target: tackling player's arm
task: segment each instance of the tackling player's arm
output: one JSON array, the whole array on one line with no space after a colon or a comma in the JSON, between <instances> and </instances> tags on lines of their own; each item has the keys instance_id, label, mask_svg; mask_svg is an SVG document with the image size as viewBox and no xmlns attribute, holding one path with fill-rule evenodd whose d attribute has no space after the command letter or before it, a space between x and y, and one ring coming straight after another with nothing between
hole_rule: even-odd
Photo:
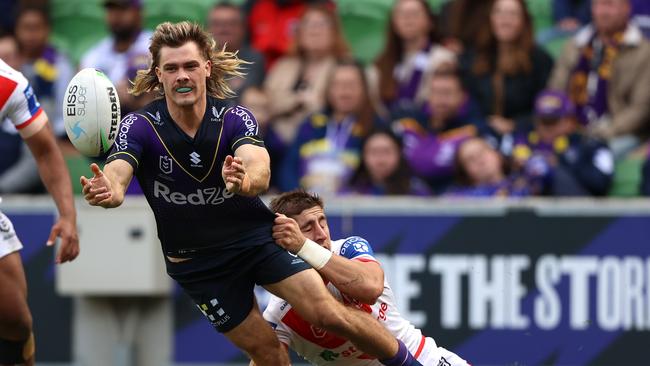
<instances>
[{"instance_id":1,"label":"tackling player's arm","mask_svg":"<svg viewBox=\"0 0 650 366\"><path fill-rule=\"evenodd\" d=\"M89 204L95 206L100 206L106 208L112 208L120 206L124 199L125 193L133 176L134 170L132 166L127 161L120 159L116 159L105 165L103 172L94 162L90 167L94 175L91 179L82 176L80 179L83 189L84 197Z\"/></svg>"},{"instance_id":2,"label":"tackling player's arm","mask_svg":"<svg viewBox=\"0 0 650 366\"><path fill-rule=\"evenodd\" d=\"M266 149L263 147L250 144L238 146L233 157L229 155L226 158L222 170L222 175L228 191L245 196L253 197L263 193L268 189L270 180L270 158Z\"/></svg>"},{"instance_id":3,"label":"tackling player's arm","mask_svg":"<svg viewBox=\"0 0 650 366\"><path fill-rule=\"evenodd\" d=\"M342 292L366 304L374 304L383 291L384 287L384 272L378 263L373 261L361 261L353 260L337 255L332 255L330 251L311 240L307 239L303 234L303 230L317 230L317 228L311 228L307 227L301 228L295 220L284 215L278 215L275 220L275 224L273 228L273 237L277 243L285 249L299 256L314 267L322 276L331 282Z\"/></svg>"},{"instance_id":4,"label":"tackling player's arm","mask_svg":"<svg viewBox=\"0 0 650 366\"><path fill-rule=\"evenodd\" d=\"M319 273L334 284L340 291L363 303L371 305L375 303L384 290L384 274L380 265L376 262L364 262L353 260L334 254L324 267L319 270Z\"/></svg>"},{"instance_id":5,"label":"tackling player's arm","mask_svg":"<svg viewBox=\"0 0 650 366\"><path fill-rule=\"evenodd\" d=\"M76 226L76 214L72 192L72 187L67 167L50 126L46 124L39 131L23 139L31 151L37 163L39 173L45 185L55 201L59 214L59 219L52 229L47 244L52 245L57 237L62 237L61 246L56 258L56 263L62 263L75 259L79 253L79 244Z\"/></svg>"}]
</instances>

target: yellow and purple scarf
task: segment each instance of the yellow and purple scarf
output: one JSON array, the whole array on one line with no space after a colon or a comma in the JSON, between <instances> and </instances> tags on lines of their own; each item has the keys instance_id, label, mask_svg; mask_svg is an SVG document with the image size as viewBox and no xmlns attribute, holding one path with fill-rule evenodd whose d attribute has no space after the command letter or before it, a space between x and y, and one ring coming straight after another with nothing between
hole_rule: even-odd
<instances>
[{"instance_id":1,"label":"yellow and purple scarf","mask_svg":"<svg viewBox=\"0 0 650 366\"><path fill-rule=\"evenodd\" d=\"M585 126L595 121L608 112L607 94L608 84L612 74L613 63L618 55L622 45L623 33L621 32L612 37L608 42L604 42L594 34L587 45L582 49L580 57L571 75L569 83L569 95L576 108L576 113L581 123Z\"/></svg>"}]
</instances>

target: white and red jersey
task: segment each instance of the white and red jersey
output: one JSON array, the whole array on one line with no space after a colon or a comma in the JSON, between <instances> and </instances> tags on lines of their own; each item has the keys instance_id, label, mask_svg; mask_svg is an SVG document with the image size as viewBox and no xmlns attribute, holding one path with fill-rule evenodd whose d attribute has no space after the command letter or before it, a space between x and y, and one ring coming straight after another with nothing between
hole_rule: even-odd
<instances>
[{"instance_id":1,"label":"white and red jersey","mask_svg":"<svg viewBox=\"0 0 650 366\"><path fill-rule=\"evenodd\" d=\"M272 295L268 305L263 314L265 319L273 326L280 341L287 345L311 363L315 365L336 365L357 366L382 365L379 361L360 351L349 341L309 324L298 315L286 301ZM326 283L328 288L337 299L347 305L356 307L369 313L388 329L390 333L403 342L412 354L424 365L432 365L436 366L443 361L450 365L467 365L464 360L442 348L438 348L435 341L431 338L423 336L422 332L401 316L397 308L394 293L385 279L383 292L374 305L363 304L342 293L330 283ZM336 255L340 255L351 260L367 262L372 261L377 262L372 249L368 242L362 238L354 236L346 239L332 242L331 250Z\"/></svg>"},{"instance_id":2,"label":"white and red jersey","mask_svg":"<svg viewBox=\"0 0 650 366\"><path fill-rule=\"evenodd\" d=\"M9 119L22 138L28 138L35 134L47 124L47 118L26 78L18 71L12 68L0 59L0 123L6 119Z\"/></svg>"}]
</instances>

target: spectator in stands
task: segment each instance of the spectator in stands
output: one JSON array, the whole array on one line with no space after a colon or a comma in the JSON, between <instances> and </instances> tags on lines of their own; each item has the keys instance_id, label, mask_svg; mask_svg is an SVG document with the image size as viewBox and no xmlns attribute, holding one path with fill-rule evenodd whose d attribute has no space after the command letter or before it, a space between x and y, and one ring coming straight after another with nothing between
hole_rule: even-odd
<instances>
[{"instance_id":1,"label":"spectator in stands","mask_svg":"<svg viewBox=\"0 0 650 366\"><path fill-rule=\"evenodd\" d=\"M17 15L15 32L18 43L22 61L22 65L19 69L29 81L43 108L50 119L56 136L65 137L65 132L61 110L64 94L68 83L74 74L73 68L65 55L58 51L55 47L48 43L51 30L51 26L47 10L41 7L23 7Z\"/></svg>"},{"instance_id":2,"label":"spectator in stands","mask_svg":"<svg viewBox=\"0 0 650 366\"><path fill-rule=\"evenodd\" d=\"M45 192L44 186L42 185L38 171L38 167L31 151L21 138L13 123L8 119L0 120L0 194L15 193L41 193ZM20 69L21 64L17 40L11 34L0 34L0 58L10 66L15 69Z\"/></svg>"},{"instance_id":3,"label":"spectator in stands","mask_svg":"<svg viewBox=\"0 0 650 366\"><path fill-rule=\"evenodd\" d=\"M591 22L591 0L553 0L552 8L554 25L551 28L543 30L537 37L538 42L543 44L558 38L570 36L577 32L579 28Z\"/></svg>"},{"instance_id":4,"label":"spectator in stands","mask_svg":"<svg viewBox=\"0 0 650 366\"><path fill-rule=\"evenodd\" d=\"M474 49L480 39L484 38L490 33L489 22L486 21L490 16L492 1L462 0L450 0L443 5L440 12L440 23L441 33L445 47L451 50L458 55L462 54L467 49Z\"/></svg>"},{"instance_id":5,"label":"spectator in stands","mask_svg":"<svg viewBox=\"0 0 650 366\"><path fill-rule=\"evenodd\" d=\"M369 79L372 92L378 92L378 95L373 95L381 113L420 106L426 102L431 75L443 65L455 65L455 56L448 50L438 44L438 38L435 30L434 15L425 0L397 0L393 8L390 20L384 49L375 62L374 67L370 68Z\"/></svg>"},{"instance_id":6,"label":"spectator in stands","mask_svg":"<svg viewBox=\"0 0 650 366\"><path fill-rule=\"evenodd\" d=\"M266 148L269 154L271 163L271 178L269 191L274 192L279 191L280 178L281 176L280 169L284 160L288 147L279 137L273 129L273 124L270 118L270 104L269 99L262 89L252 86L245 90L241 97L241 105L249 109L255 117L258 124L259 130L258 135L262 137Z\"/></svg>"},{"instance_id":7,"label":"spectator in stands","mask_svg":"<svg viewBox=\"0 0 650 366\"><path fill-rule=\"evenodd\" d=\"M339 19L334 11L325 6L310 6L302 16L297 28L295 45L290 54L279 59L269 72L264 86L266 92L270 99L271 112L275 130L285 143L292 143L299 125L308 115L321 109L325 102L325 89L329 76L337 61L349 56L349 48L343 36Z\"/></svg>"},{"instance_id":8,"label":"spectator in stands","mask_svg":"<svg viewBox=\"0 0 650 366\"><path fill-rule=\"evenodd\" d=\"M19 52L17 40L11 33L7 32L0 32L0 59L4 60L8 65L17 70L19 70L21 66L21 60Z\"/></svg>"},{"instance_id":9,"label":"spectator in stands","mask_svg":"<svg viewBox=\"0 0 650 366\"><path fill-rule=\"evenodd\" d=\"M472 96L480 105L483 115L487 116L488 125L503 136L509 134L518 129L530 128L535 97L545 86L553 65L553 60L545 51L534 43L532 21L524 0L495 0L489 17L490 31L485 39L480 39L475 49L469 49L461 57L461 69L464 75L466 86Z\"/></svg>"},{"instance_id":10,"label":"spectator in stands","mask_svg":"<svg viewBox=\"0 0 650 366\"><path fill-rule=\"evenodd\" d=\"M581 123L587 126L588 131L595 136L607 139L616 158L623 156L647 137L650 130L650 43L644 39L642 33L634 23L629 21L631 9L629 0L592 0L593 24L580 31L565 47L558 61L549 84L552 89L568 91L570 97L577 107L577 115Z\"/></svg>"},{"instance_id":11,"label":"spectator in stands","mask_svg":"<svg viewBox=\"0 0 650 366\"><path fill-rule=\"evenodd\" d=\"M219 49L225 47L227 51L232 52L237 51L240 59L250 62L252 63L245 65L245 77L241 78L231 78L228 82L232 90L236 93L237 97L232 102L236 104L245 90L250 86L261 87L264 79L264 58L260 53L252 48L245 42L246 30L246 18L241 8L228 2L219 2L209 11L207 22L208 30L212 35L216 42Z\"/></svg>"},{"instance_id":12,"label":"spectator in stands","mask_svg":"<svg viewBox=\"0 0 650 366\"><path fill-rule=\"evenodd\" d=\"M252 46L263 54L267 64L267 70L281 57L290 52L296 35L296 30L299 26L300 20L305 10L312 5L325 4L333 11L334 7L331 1L321 0L249 0L249 23Z\"/></svg>"},{"instance_id":13,"label":"spectator in stands","mask_svg":"<svg viewBox=\"0 0 650 366\"><path fill-rule=\"evenodd\" d=\"M101 41L83 55L80 64L80 68L94 67L104 72L116 87L120 99L122 116L143 106L150 101L151 96L135 97L127 92L130 86L129 81L134 79L137 70L148 68L149 61L148 50L151 32L142 30L142 5L141 0L104 0L103 4L106 10L106 20L111 35Z\"/></svg>"},{"instance_id":14,"label":"spectator in stands","mask_svg":"<svg viewBox=\"0 0 650 366\"><path fill-rule=\"evenodd\" d=\"M402 144L400 138L387 128L378 128L371 131L363 141L361 146L362 156L361 163L344 192L356 193L366 195L406 195L427 196L431 193L425 182L413 176L402 153Z\"/></svg>"},{"instance_id":15,"label":"spectator in stands","mask_svg":"<svg viewBox=\"0 0 650 366\"><path fill-rule=\"evenodd\" d=\"M486 133L486 127L477 105L472 102L468 94L464 89L460 77L455 71L449 70L434 72L430 81L430 91L427 102L422 109L394 117L393 128L404 139L404 155L411 169L421 178L425 179L435 193L443 193L453 181L453 167L454 155L458 145L466 138Z\"/></svg>"},{"instance_id":16,"label":"spectator in stands","mask_svg":"<svg viewBox=\"0 0 650 366\"><path fill-rule=\"evenodd\" d=\"M372 105L369 101L369 94L364 71L361 65L353 61L343 61L337 64L330 75L326 76L330 81L326 89L327 103L322 113L314 113L303 122L285 160L282 170L282 190L287 191L299 187L323 194L335 194L346 183L359 165L361 158L361 141L375 124L379 123Z\"/></svg>"},{"instance_id":17,"label":"spectator in stands","mask_svg":"<svg viewBox=\"0 0 650 366\"><path fill-rule=\"evenodd\" d=\"M459 147L455 157L456 179L456 184L447 191L446 196L489 197L500 196L502 197L511 196L517 197L528 196L529 192L526 181L520 177L508 174L508 165L504 157L487 142L481 138L472 138L464 141Z\"/></svg>"},{"instance_id":18,"label":"spectator in stands","mask_svg":"<svg viewBox=\"0 0 650 366\"><path fill-rule=\"evenodd\" d=\"M604 141L585 136L576 132L576 124L573 105L564 92L546 91L537 96L535 108L535 129L527 133L516 135L513 156L515 168L527 176L532 193L538 195L567 196L584 196L589 195L602 196L607 194L611 185L614 168L614 160L611 152Z\"/></svg>"}]
</instances>

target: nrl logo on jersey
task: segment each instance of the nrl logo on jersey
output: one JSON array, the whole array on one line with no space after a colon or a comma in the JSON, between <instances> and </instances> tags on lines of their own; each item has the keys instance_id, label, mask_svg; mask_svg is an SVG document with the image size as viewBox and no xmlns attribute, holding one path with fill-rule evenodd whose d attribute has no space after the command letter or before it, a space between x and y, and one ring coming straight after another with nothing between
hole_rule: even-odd
<instances>
[{"instance_id":1,"label":"nrl logo on jersey","mask_svg":"<svg viewBox=\"0 0 650 366\"><path fill-rule=\"evenodd\" d=\"M153 123L156 125L161 126L163 125L163 122L161 120L160 112L158 111L156 111L155 115L149 112L146 113L153 119Z\"/></svg>"},{"instance_id":2,"label":"nrl logo on jersey","mask_svg":"<svg viewBox=\"0 0 650 366\"><path fill-rule=\"evenodd\" d=\"M211 119L212 122L218 122L221 118L223 114L225 107L222 107L219 109L218 110L216 106L212 106L212 113L213 117Z\"/></svg>"},{"instance_id":3,"label":"nrl logo on jersey","mask_svg":"<svg viewBox=\"0 0 650 366\"><path fill-rule=\"evenodd\" d=\"M165 174L171 174L173 170L173 162L171 158L169 156L165 155L160 155L159 160L159 167L161 172Z\"/></svg>"}]
</instances>

